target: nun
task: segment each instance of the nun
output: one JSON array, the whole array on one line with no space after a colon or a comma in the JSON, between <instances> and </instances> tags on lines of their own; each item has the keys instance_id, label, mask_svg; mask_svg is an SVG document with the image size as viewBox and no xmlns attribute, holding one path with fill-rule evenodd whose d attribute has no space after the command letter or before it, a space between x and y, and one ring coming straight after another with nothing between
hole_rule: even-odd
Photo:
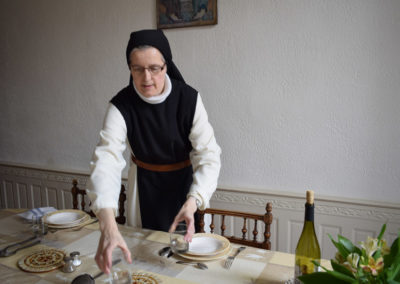
<instances>
[{"instance_id":1,"label":"nun","mask_svg":"<svg viewBox=\"0 0 400 284\"><path fill-rule=\"evenodd\" d=\"M113 97L108 105L98 144L95 149L91 162L91 173L87 188L88 195L91 201L91 209L98 216L101 234L95 259L100 269L107 274L110 272L112 252L117 247L121 249L127 261L131 263L130 251L119 231L115 220L121 183L122 172L126 165L123 153L127 147L130 153L130 166L128 175L127 214L127 225L162 231L173 231L179 222L185 222L188 229L185 239L190 242L195 230L195 213L198 209L203 210L209 206L210 198L216 189L220 168L220 158L221 150L217 143L200 95L196 90L187 84L173 61L169 43L162 30L142 30L131 33L126 52L127 63L130 71L129 85L121 90Z\"/></svg>"}]
</instances>

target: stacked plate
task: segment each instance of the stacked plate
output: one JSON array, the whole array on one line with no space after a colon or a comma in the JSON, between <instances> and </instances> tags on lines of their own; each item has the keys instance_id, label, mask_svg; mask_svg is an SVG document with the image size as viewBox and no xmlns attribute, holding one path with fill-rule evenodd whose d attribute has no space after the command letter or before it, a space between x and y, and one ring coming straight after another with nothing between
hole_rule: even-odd
<instances>
[{"instance_id":1,"label":"stacked plate","mask_svg":"<svg viewBox=\"0 0 400 284\"><path fill-rule=\"evenodd\" d=\"M91 220L90 216L85 212L80 210L70 209L60 210L50 213L45 216L45 221L50 229L51 228L58 229L71 228L79 226L84 225Z\"/></svg>"},{"instance_id":2,"label":"stacked plate","mask_svg":"<svg viewBox=\"0 0 400 284\"><path fill-rule=\"evenodd\" d=\"M193 236L192 241L189 245L188 251L184 253L177 253L183 257L191 260L202 261L214 260L222 257L229 253L231 248L229 240L222 236L214 234L204 233L198 233Z\"/></svg>"}]
</instances>

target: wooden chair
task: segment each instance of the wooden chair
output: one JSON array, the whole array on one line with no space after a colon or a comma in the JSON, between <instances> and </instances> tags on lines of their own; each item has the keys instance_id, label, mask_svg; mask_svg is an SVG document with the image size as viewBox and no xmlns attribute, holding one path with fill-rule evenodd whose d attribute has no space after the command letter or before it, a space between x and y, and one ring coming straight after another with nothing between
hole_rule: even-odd
<instances>
[{"instance_id":1,"label":"wooden chair","mask_svg":"<svg viewBox=\"0 0 400 284\"><path fill-rule=\"evenodd\" d=\"M256 214L234 211L208 208L203 211L198 210L199 220L198 224L201 233L204 233L204 225L205 227L204 218L205 214L211 214L211 220L210 229L211 233L214 233L215 225L215 215L220 215L221 221L220 234L230 240L230 242L270 250L271 248L271 244L270 240L271 234L270 229L273 218L272 212L272 204L267 202L266 207L266 213L261 215ZM225 236L225 232L226 228L225 219L226 216L231 216L241 218L243 219L243 226L241 230L242 234L242 237L229 236ZM258 233L257 226L258 221L265 223L264 240L262 241L258 241L257 238ZM247 222L248 218L254 220L254 227L252 232L253 236L253 239L247 239Z\"/></svg>"},{"instance_id":2,"label":"wooden chair","mask_svg":"<svg viewBox=\"0 0 400 284\"><path fill-rule=\"evenodd\" d=\"M79 189L77 185L78 183L76 179L74 179L73 182L73 186L71 189L71 191L73 199L73 209L79 209L84 211L90 215L90 216L95 217L95 214L91 211L85 210L86 203L85 202L86 190L82 189ZM125 187L122 183L121 185L121 189L119 197L119 214L116 218L116 222L119 224L125 224L126 220L126 218L124 215L125 212L124 205L126 198ZM78 198L79 194L81 197L81 202L80 204L81 208L78 208ZM90 207L90 202L89 205Z\"/></svg>"}]
</instances>

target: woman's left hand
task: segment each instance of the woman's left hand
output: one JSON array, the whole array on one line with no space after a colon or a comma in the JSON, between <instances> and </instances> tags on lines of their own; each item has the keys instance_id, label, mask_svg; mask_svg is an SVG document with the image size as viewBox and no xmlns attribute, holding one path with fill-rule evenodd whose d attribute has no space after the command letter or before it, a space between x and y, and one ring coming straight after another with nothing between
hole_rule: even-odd
<instances>
[{"instance_id":1,"label":"woman's left hand","mask_svg":"<svg viewBox=\"0 0 400 284\"><path fill-rule=\"evenodd\" d=\"M190 242L192 241L192 237L195 233L194 214L197 211L196 200L194 197L189 197L182 207L179 212L176 216L174 220L174 221L170 227L169 232L173 232L177 226L180 222L185 221L185 222L187 226L187 232L185 236L184 235L184 240Z\"/></svg>"}]
</instances>

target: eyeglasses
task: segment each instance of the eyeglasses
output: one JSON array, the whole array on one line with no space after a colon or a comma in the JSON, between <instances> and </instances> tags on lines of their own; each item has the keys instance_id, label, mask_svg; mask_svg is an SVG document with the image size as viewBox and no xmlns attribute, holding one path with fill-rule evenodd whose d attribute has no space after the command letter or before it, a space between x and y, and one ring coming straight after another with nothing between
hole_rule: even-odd
<instances>
[{"instance_id":1,"label":"eyeglasses","mask_svg":"<svg viewBox=\"0 0 400 284\"><path fill-rule=\"evenodd\" d=\"M147 68L135 65L131 66L131 68L132 72L136 75L140 75L144 74L145 70L147 70L149 71L151 75L156 75L160 73L165 68L166 64L165 62L162 66L158 65L152 65L148 67Z\"/></svg>"}]
</instances>

